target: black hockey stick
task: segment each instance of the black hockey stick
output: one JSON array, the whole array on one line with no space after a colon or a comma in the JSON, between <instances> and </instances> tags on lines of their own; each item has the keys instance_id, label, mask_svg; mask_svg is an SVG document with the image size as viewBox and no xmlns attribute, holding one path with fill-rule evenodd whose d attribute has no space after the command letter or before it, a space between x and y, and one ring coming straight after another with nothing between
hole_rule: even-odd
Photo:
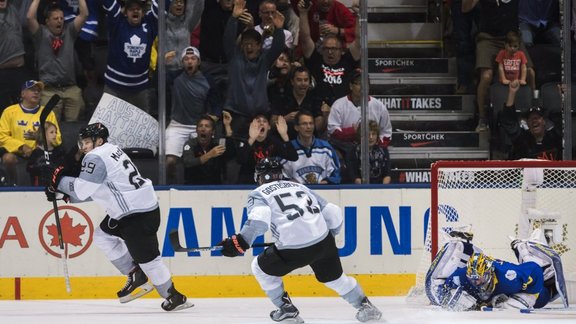
<instances>
[{"instance_id":1,"label":"black hockey stick","mask_svg":"<svg viewBox=\"0 0 576 324\"><path fill-rule=\"evenodd\" d=\"M213 246L205 247L187 248L183 247L180 243L178 230L174 229L169 233L170 242L175 252L188 252L211 251L217 251L222 250L222 246ZM256 243L251 246L254 247L265 247L273 245L275 243Z\"/></svg>"},{"instance_id":2,"label":"black hockey stick","mask_svg":"<svg viewBox=\"0 0 576 324\"><path fill-rule=\"evenodd\" d=\"M66 288L67 292L70 293L71 291L70 277L69 277L67 261L67 252L65 249L62 230L58 211L58 207L56 199L52 200L57 232L58 237L59 247L61 251L61 261L62 259ZM49 114L58 103L61 97L55 94L50 99L45 106L40 115L40 130L42 135L44 147L44 151L45 163L49 168L51 164L50 155L48 151L48 143L45 130L45 123Z\"/></svg>"}]
</instances>

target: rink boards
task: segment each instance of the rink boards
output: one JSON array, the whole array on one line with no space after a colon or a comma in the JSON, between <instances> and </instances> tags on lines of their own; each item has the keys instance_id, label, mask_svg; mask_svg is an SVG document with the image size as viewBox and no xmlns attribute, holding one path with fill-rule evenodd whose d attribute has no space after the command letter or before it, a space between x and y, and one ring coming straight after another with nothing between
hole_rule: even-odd
<instances>
[{"instance_id":1,"label":"rink boards","mask_svg":"<svg viewBox=\"0 0 576 324\"><path fill-rule=\"evenodd\" d=\"M5 191L0 194L0 299L108 298L115 298L115 292L123 286L125 280L93 243L93 231L106 213L94 203L71 204L59 203L59 212L69 257L68 264L73 294L66 294L52 204L46 201L43 191ZM339 204L344 209L345 227L337 238L345 272L354 275L362 284L367 294L385 296L406 294L414 282L414 276L421 257L424 233L424 223L429 211L429 188L421 186L408 188L404 186L366 187L319 189L319 193L329 201ZM263 249L250 249L246 255L235 258L226 258L215 252L189 253L175 253L168 242L167 235L171 229L178 228L183 246L209 246L218 243L222 238L237 232L246 218L245 201L250 189L241 189L194 190L182 187L177 189L158 189L162 219L158 234L162 256L175 278L175 283L193 297L217 297L264 296L260 288L251 275L250 262ZM316 282L309 268L303 268L285 279L286 287L294 296L334 296L333 292ZM271 237L267 236L261 239L270 242Z\"/></svg>"}]
</instances>

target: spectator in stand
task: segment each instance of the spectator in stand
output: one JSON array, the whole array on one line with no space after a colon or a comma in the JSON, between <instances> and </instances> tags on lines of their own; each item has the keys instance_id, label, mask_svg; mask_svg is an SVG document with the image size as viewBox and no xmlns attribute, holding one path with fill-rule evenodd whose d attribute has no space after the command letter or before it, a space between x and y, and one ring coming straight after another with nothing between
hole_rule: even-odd
<instances>
[{"instance_id":1,"label":"spectator in stand","mask_svg":"<svg viewBox=\"0 0 576 324\"><path fill-rule=\"evenodd\" d=\"M166 16L166 46L165 50L166 60L167 72L178 71L182 69L183 63L178 56L183 50L190 46L190 36L192 31L199 23L204 7L204 0L172 0L170 4L169 10Z\"/></svg>"},{"instance_id":2,"label":"spectator in stand","mask_svg":"<svg viewBox=\"0 0 576 324\"><path fill-rule=\"evenodd\" d=\"M77 121L84 108L84 102L81 90L76 81L75 61L74 57L75 53L74 44L88 16L88 8L85 0L79 0L79 13L72 23L64 24L64 12L56 5L46 8L45 21L46 25L40 25L36 17L40 0L33 0L29 8L27 16L28 28L33 38L40 80L46 85L42 95L42 102L46 102L56 93L62 98L58 104L53 110L58 120Z\"/></svg>"},{"instance_id":3,"label":"spectator in stand","mask_svg":"<svg viewBox=\"0 0 576 324\"><path fill-rule=\"evenodd\" d=\"M229 63L228 68L230 81L226 100L224 108L233 114L233 129L236 136L246 137L251 118L258 114L267 114L269 110L269 103L267 93L261 89L266 89L267 83L268 70L284 48L284 18L278 11L273 18L274 24L273 40L270 49L262 50L262 36L255 29L248 29L242 32L239 45L237 41L238 29L239 22L248 23L251 17L245 8L246 0L234 0L234 7L232 15L228 21L224 36L224 46Z\"/></svg>"},{"instance_id":4,"label":"spectator in stand","mask_svg":"<svg viewBox=\"0 0 576 324\"><path fill-rule=\"evenodd\" d=\"M275 0L277 10L285 17L285 20L283 28L287 30L291 33L293 39L293 43L291 48L298 46L299 38L299 18L298 16L290 4L290 0ZM291 1L297 1L293 0Z\"/></svg>"},{"instance_id":5,"label":"spectator in stand","mask_svg":"<svg viewBox=\"0 0 576 324\"><path fill-rule=\"evenodd\" d=\"M126 0L123 9L116 0L103 0L103 5L107 15L108 45L107 68L106 66L104 92L117 97L147 112L150 111L148 96L150 57L153 43L158 31L157 1L152 1L152 8L144 16L145 2L138 0ZM167 0L167 8L171 2Z\"/></svg>"},{"instance_id":6,"label":"spectator in stand","mask_svg":"<svg viewBox=\"0 0 576 324\"><path fill-rule=\"evenodd\" d=\"M0 118L0 156L9 178L9 183L17 183L16 174L16 167L20 158L28 159L36 146L35 135L40 125L39 117L44 107L40 105L40 100L44 86L42 82L34 80L28 80L22 84L21 91L21 102L8 107L3 112ZM50 112L47 118L48 121L57 126L57 135L54 144L57 146L62 143L61 133L54 112Z\"/></svg>"},{"instance_id":7,"label":"spectator in stand","mask_svg":"<svg viewBox=\"0 0 576 324\"><path fill-rule=\"evenodd\" d=\"M380 127L376 121L370 120L368 124L369 130L369 151L368 155L369 159L369 184L389 184L391 181L390 171L391 167L389 152L387 148L380 145L380 141L379 137ZM361 159L361 147L357 145L353 158L354 184L362 184ZM361 130L359 127L357 134L358 142L361 138Z\"/></svg>"},{"instance_id":8,"label":"spectator in stand","mask_svg":"<svg viewBox=\"0 0 576 324\"><path fill-rule=\"evenodd\" d=\"M289 76L290 84L286 88L284 96L269 95L271 100L271 111L272 115L271 119L274 124L279 116L283 116L287 123L288 127L288 135L291 140L295 139L298 133L294 127L297 113L303 110L308 111L313 114L315 123L314 129L325 126L325 122L322 114L320 110L320 103L311 87L311 80L309 70L305 67L295 67L290 71Z\"/></svg>"},{"instance_id":9,"label":"spectator in stand","mask_svg":"<svg viewBox=\"0 0 576 324\"><path fill-rule=\"evenodd\" d=\"M26 20L26 9L22 2L11 0L0 0L0 31L0 63L0 113L5 108L15 103L17 103L20 95L20 85L27 80L32 78L32 72L27 68L25 60L25 48L23 40L23 31L22 27Z\"/></svg>"},{"instance_id":10,"label":"spectator in stand","mask_svg":"<svg viewBox=\"0 0 576 324\"><path fill-rule=\"evenodd\" d=\"M270 133L271 128L268 117L262 114L254 116L249 128L248 139L238 143L237 152L237 161L240 165L238 180L238 184L255 184L254 173L254 168L256 164L265 158L270 157L277 157L292 161L297 161L298 155L294 147L289 141L286 122L282 116L278 116L276 127L281 138L277 138L275 135Z\"/></svg>"},{"instance_id":11,"label":"spectator in stand","mask_svg":"<svg viewBox=\"0 0 576 324\"><path fill-rule=\"evenodd\" d=\"M476 68L479 73L479 80L477 90L478 121L477 132L487 131L489 127L489 122L487 114L487 106L486 101L489 88L493 80L495 58L499 50L503 48L507 33L510 31L518 31L518 0L501 1L497 0L462 0L462 11L465 13L472 11L480 2L479 21L479 32L476 38ZM527 79L533 91L535 87L535 74L528 56L527 71ZM521 43L521 51L527 52Z\"/></svg>"},{"instance_id":12,"label":"spectator in stand","mask_svg":"<svg viewBox=\"0 0 576 324\"><path fill-rule=\"evenodd\" d=\"M205 115L199 118L197 122L197 137L190 138L184 143L182 158L184 166L184 183L191 185L215 185L224 183L224 176L226 172L226 164L235 154L235 145L232 139L232 131L231 124L232 118L229 113L223 112L223 120L226 138L218 139L214 138L215 132L215 122L211 116Z\"/></svg>"},{"instance_id":13,"label":"spectator in stand","mask_svg":"<svg viewBox=\"0 0 576 324\"><path fill-rule=\"evenodd\" d=\"M561 42L559 16L559 0L523 0L519 2L519 27L523 43L527 47L532 47L535 43L535 39L545 43L560 46Z\"/></svg>"},{"instance_id":14,"label":"spectator in stand","mask_svg":"<svg viewBox=\"0 0 576 324\"><path fill-rule=\"evenodd\" d=\"M509 158L515 160L523 158L550 160L562 160L563 156L563 148L562 144L563 140L561 127L547 126L543 109L538 106L531 107L524 115L528 129L527 130L521 127L516 114L515 100L517 91L520 87L520 83L516 80L509 83L509 91L502 115L502 121L503 128L512 140L512 149L509 153Z\"/></svg>"},{"instance_id":15,"label":"spectator in stand","mask_svg":"<svg viewBox=\"0 0 576 324\"><path fill-rule=\"evenodd\" d=\"M202 116L209 114L216 121L221 112L221 103L210 76L203 73L199 69L201 63L199 50L194 47L189 46L181 52L181 60L183 65L183 69L179 75L174 81L172 92L172 112L170 122L166 129L166 162L168 183L176 183L176 166L182 154L184 144L188 139L197 137L197 123Z\"/></svg>"},{"instance_id":16,"label":"spectator in stand","mask_svg":"<svg viewBox=\"0 0 576 324\"><path fill-rule=\"evenodd\" d=\"M514 80L518 80L521 85L526 85L526 69L527 60L523 51L519 50L520 44L520 38L517 32L509 31L506 36L505 48L501 50L496 57L496 61L498 64L499 79L502 84L507 85Z\"/></svg>"},{"instance_id":17,"label":"spectator in stand","mask_svg":"<svg viewBox=\"0 0 576 324\"><path fill-rule=\"evenodd\" d=\"M274 25L274 17L278 14L282 14L276 10L276 4L274 0L265 0L260 3L259 10L259 16L261 19L261 23L253 28L262 35L263 49L269 49L271 46L273 38L272 34L273 34L275 26ZM284 34L284 40L286 48L291 48L294 46L294 42L292 33L288 29L283 29ZM284 25L280 26L283 28Z\"/></svg>"},{"instance_id":18,"label":"spectator in stand","mask_svg":"<svg viewBox=\"0 0 576 324\"><path fill-rule=\"evenodd\" d=\"M308 16L309 8L305 8L305 1L301 0L298 6L300 14L300 39L302 52L306 66L310 69L312 75L316 83L316 95L323 101L322 110L326 118L334 101L339 98L345 96L348 92L348 86L354 70L359 67L360 53L359 35L350 45L347 52L343 45L339 37L334 34L327 34L323 39L321 47L317 48L310 34L310 26ZM359 33L358 25L355 32Z\"/></svg>"},{"instance_id":19,"label":"spectator in stand","mask_svg":"<svg viewBox=\"0 0 576 324\"><path fill-rule=\"evenodd\" d=\"M349 10L347 6L336 0L293 0L292 5L295 10L299 12L299 16L301 21L305 15L309 22L309 32L313 42L314 43L322 44L323 38L329 35L336 35L345 46L352 43L359 38L355 33L356 19L355 14ZM303 6L309 4L306 12L300 11L300 2Z\"/></svg>"},{"instance_id":20,"label":"spectator in stand","mask_svg":"<svg viewBox=\"0 0 576 324\"><path fill-rule=\"evenodd\" d=\"M228 86L228 81L227 58L224 49L224 32L227 22L231 15L234 4L234 0L205 0L205 7L202 16L199 28L199 49L203 59L202 70L211 74L215 79L222 97L224 98L226 94Z\"/></svg>"},{"instance_id":21,"label":"spectator in stand","mask_svg":"<svg viewBox=\"0 0 576 324\"><path fill-rule=\"evenodd\" d=\"M475 49L474 35L473 34L474 26L477 20L477 8L467 13L462 13L462 0L452 0L451 3L452 34L452 39L454 43L456 53L457 75L457 83L456 94L466 94L473 93L474 85L474 71Z\"/></svg>"},{"instance_id":22,"label":"spectator in stand","mask_svg":"<svg viewBox=\"0 0 576 324\"><path fill-rule=\"evenodd\" d=\"M361 79L362 75L360 70L356 70L349 84L349 94L335 101L331 109L328 119L327 129L330 143L337 149L342 156L341 165L343 182L346 183L354 181L353 175L352 162L355 148L358 144L358 139L356 134L361 122L361 114L360 110L362 94L361 83ZM374 120L379 124L379 145L383 147L387 147L391 140L392 134L392 128L389 114L382 102L372 97L368 97L368 110L367 119Z\"/></svg>"},{"instance_id":23,"label":"spectator in stand","mask_svg":"<svg viewBox=\"0 0 576 324\"><path fill-rule=\"evenodd\" d=\"M338 155L335 150L327 141L319 139L314 136L314 129L315 123L314 116L310 111L302 110L296 114L296 121L295 128L298 134L296 139L290 141L298 154L298 159L295 161L282 161L284 172L286 176L294 181L303 184L339 184L341 180L340 175L340 168Z\"/></svg>"},{"instance_id":24,"label":"spectator in stand","mask_svg":"<svg viewBox=\"0 0 576 324\"><path fill-rule=\"evenodd\" d=\"M49 184L43 176L43 172L46 173L46 168L45 151L47 151L50 157L50 162L54 165L58 166L64 164L65 152L63 145L56 145L56 143L58 132L58 127L54 124L46 120L45 125L45 131L47 143L44 143L44 138L41 131L41 128L37 129L35 136L36 147L32 152L28 160L26 169L31 178L31 184L34 186L45 186Z\"/></svg>"}]
</instances>

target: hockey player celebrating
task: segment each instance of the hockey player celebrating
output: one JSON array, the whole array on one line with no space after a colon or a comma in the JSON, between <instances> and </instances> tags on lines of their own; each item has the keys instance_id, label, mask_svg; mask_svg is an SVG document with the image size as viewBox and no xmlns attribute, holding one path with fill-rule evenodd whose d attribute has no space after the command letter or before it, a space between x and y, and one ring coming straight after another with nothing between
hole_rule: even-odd
<instances>
[{"instance_id":1,"label":"hockey player celebrating","mask_svg":"<svg viewBox=\"0 0 576 324\"><path fill-rule=\"evenodd\" d=\"M269 247L252 262L252 271L260 285L277 309L270 314L271 319L278 322L286 320L303 323L298 310L292 302L283 286L282 277L296 269L309 265L312 269L317 279L336 292L345 300L357 309L356 318L362 322L381 319L381 313L368 299L355 279L344 274L334 237L341 229L343 220L341 208L323 199L305 186L295 182L283 180L282 166L278 160L265 158L256 165L254 177L259 186L249 194L247 205L248 219L239 233L223 240L218 245L223 246L222 255L233 257L243 254L249 248L256 238L270 229L276 241L274 245Z\"/></svg>"},{"instance_id":2,"label":"hockey player celebrating","mask_svg":"<svg viewBox=\"0 0 576 324\"><path fill-rule=\"evenodd\" d=\"M426 288L427 296L433 304L441 306L446 309L455 311L470 310L477 310L484 306L499 308L528 309L541 308L550 302L560 297L567 308L568 303L560 257L556 252L546 245L532 240L514 240L511 245L518 259L519 264L515 264L501 260L491 258L470 243L472 235L453 231L452 236L466 239L465 243L457 238L446 243L434 260L427 274L426 281Z\"/></svg>"},{"instance_id":3,"label":"hockey player celebrating","mask_svg":"<svg viewBox=\"0 0 576 324\"><path fill-rule=\"evenodd\" d=\"M127 155L117 146L107 142L109 131L102 123L93 123L80 131L81 148L83 155L81 172L76 176L69 176L65 166L59 166L53 171L51 184L46 188L46 194L49 201L56 199L56 191L69 195L72 202L79 202L91 199L98 202L108 213L94 233L94 242L119 271L128 276L126 284L117 294L121 303L128 302L144 295L152 290L152 284L165 300L160 306L166 311L175 311L193 306L186 297L175 289L169 270L161 260L157 232L160 222L160 213L158 201L151 181L141 176L136 167ZM152 283L148 283L148 276Z\"/></svg>"}]
</instances>

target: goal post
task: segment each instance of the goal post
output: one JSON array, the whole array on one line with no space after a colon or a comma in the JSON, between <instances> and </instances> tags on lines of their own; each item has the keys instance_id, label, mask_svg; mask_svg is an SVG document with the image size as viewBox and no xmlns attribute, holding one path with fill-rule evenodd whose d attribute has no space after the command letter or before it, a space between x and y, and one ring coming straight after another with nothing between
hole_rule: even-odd
<instances>
[{"instance_id":1,"label":"goal post","mask_svg":"<svg viewBox=\"0 0 576 324\"><path fill-rule=\"evenodd\" d=\"M546 243L560 254L563 261L565 276L568 280L575 280L576 266L576 161L517 160L519 161L439 161L431 165L431 187L430 214L427 227L423 253L416 276L415 291L423 290L426 272L437 252L443 245L450 231L469 227L474 236L472 242L487 254L508 261L517 262L510 245L513 238L529 238L534 229L540 228L541 235L537 239Z\"/></svg>"}]
</instances>

